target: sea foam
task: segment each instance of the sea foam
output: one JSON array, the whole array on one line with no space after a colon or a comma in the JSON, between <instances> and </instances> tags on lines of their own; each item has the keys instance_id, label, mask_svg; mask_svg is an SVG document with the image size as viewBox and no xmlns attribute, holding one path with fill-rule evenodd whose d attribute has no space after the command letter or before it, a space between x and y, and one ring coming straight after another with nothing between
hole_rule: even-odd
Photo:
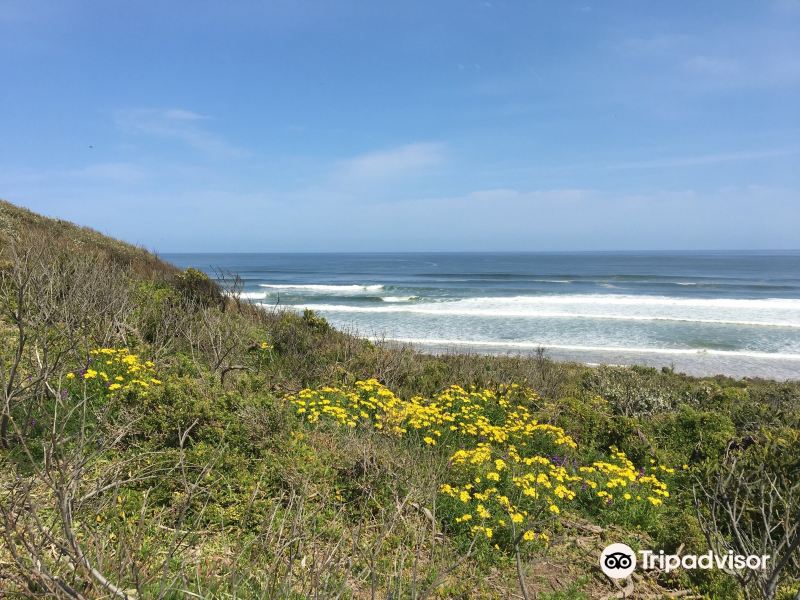
<instances>
[{"instance_id":1,"label":"sea foam","mask_svg":"<svg viewBox=\"0 0 800 600\"><path fill-rule=\"evenodd\" d=\"M633 321L668 321L728 325L800 328L800 299L725 299L683 298L662 296L593 294L555 295L500 297L478 297L447 301L404 304L400 300L386 301L394 305L358 306L343 304L301 304L299 308L310 308L323 312L356 313L409 313L429 315L498 318L571 319L587 319Z\"/></svg>"},{"instance_id":2,"label":"sea foam","mask_svg":"<svg viewBox=\"0 0 800 600\"><path fill-rule=\"evenodd\" d=\"M543 348L553 350L631 354L649 354L668 355L742 357L772 360L785 360L800 361L800 353L763 352L744 350L727 350L676 348L635 347L613 346L571 345L531 342L525 341L505 341L471 340L424 338L382 338L374 337L374 341L391 341L401 343L417 345L448 346L465 346L513 349L530 349Z\"/></svg>"},{"instance_id":3,"label":"sea foam","mask_svg":"<svg viewBox=\"0 0 800 600\"><path fill-rule=\"evenodd\" d=\"M359 285L355 284L351 285L313 284L259 284L260 287L279 292L298 292L306 294L337 295L347 296L358 295L373 293L382 291L385 287L379 284L369 285Z\"/></svg>"}]
</instances>

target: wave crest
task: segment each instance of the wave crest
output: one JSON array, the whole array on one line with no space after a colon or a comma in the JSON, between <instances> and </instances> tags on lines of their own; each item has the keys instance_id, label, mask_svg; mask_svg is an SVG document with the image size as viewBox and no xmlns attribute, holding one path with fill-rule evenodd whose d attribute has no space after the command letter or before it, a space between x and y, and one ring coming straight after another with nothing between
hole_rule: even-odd
<instances>
[{"instance_id":1,"label":"wave crest","mask_svg":"<svg viewBox=\"0 0 800 600\"><path fill-rule=\"evenodd\" d=\"M321 311L348 313L410 313L440 316L461 316L497 318L559 319L589 319L631 321L667 321L727 325L800 328L800 299L711 299L658 296L588 295L564 295L497 297L481 297L447 301L410 303L397 300L384 302L397 305L357 306L345 304L331 304L299 305L298 308L311 308Z\"/></svg>"},{"instance_id":2,"label":"wave crest","mask_svg":"<svg viewBox=\"0 0 800 600\"><path fill-rule=\"evenodd\" d=\"M364 285L354 284L350 285L320 284L259 284L259 287L265 288L271 290L289 292L298 292L307 294L353 296L378 292L383 290L384 286L380 284L368 285Z\"/></svg>"}]
</instances>

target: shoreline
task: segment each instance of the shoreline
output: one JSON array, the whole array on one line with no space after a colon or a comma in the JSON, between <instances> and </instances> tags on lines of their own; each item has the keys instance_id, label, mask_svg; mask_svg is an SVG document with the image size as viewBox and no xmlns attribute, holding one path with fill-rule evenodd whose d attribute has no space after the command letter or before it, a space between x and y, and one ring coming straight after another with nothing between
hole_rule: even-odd
<instances>
[{"instance_id":1,"label":"shoreline","mask_svg":"<svg viewBox=\"0 0 800 600\"><path fill-rule=\"evenodd\" d=\"M650 350L617 348L609 349L567 349L544 345L525 347L511 347L504 342L438 341L409 340L352 334L372 342L396 348L410 348L417 352L430 355L499 356L529 358L536 355L538 348L544 349L546 357L556 362L590 367L609 366L626 367L641 366L659 369L667 368L689 376L701 378L721 376L736 379L756 379L779 382L800 382L800 359L724 354L714 352L686 350L675 353L664 352L658 349Z\"/></svg>"}]
</instances>

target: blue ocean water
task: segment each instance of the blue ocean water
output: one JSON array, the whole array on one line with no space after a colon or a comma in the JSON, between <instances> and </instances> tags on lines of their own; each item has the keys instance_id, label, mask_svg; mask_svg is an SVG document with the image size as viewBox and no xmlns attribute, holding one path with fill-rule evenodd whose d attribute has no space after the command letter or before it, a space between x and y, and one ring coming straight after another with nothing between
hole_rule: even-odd
<instances>
[{"instance_id":1,"label":"blue ocean water","mask_svg":"<svg viewBox=\"0 0 800 600\"><path fill-rule=\"evenodd\" d=\"M500 353L531 352L542 346L555 358L591 363L667 365L688 373L779 378L800 378L800 251L778 252L636 253L443 253L296 254L170 254L163 257L181 268L192 266L214 275L219 271L239 274L244 283L243 297L255 303L299 310L310 308L325 316L332 324L367 337L411 343L423 349Z\"/></svg>"}]
</instances>

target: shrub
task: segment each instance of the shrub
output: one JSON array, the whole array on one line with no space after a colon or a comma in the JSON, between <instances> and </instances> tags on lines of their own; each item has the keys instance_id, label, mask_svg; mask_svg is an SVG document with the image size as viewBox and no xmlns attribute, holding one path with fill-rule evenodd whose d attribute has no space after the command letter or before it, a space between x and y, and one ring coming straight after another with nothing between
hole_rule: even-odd
<instances>
[{"instance_id":1,"label":"shrub","mask_svg":"<svg viewBox=\"0 0 800 600\"><path fill-rule=\"evenodd\" d=\"M198 305L203 307L216 306L222 307L224 303L223 295L216 283L209 278L206 274L199 270L194 268L188 268L183 272L175 276L174 281L175 288L186 298L197 303Z\"/></svg>"}]
</instances>

